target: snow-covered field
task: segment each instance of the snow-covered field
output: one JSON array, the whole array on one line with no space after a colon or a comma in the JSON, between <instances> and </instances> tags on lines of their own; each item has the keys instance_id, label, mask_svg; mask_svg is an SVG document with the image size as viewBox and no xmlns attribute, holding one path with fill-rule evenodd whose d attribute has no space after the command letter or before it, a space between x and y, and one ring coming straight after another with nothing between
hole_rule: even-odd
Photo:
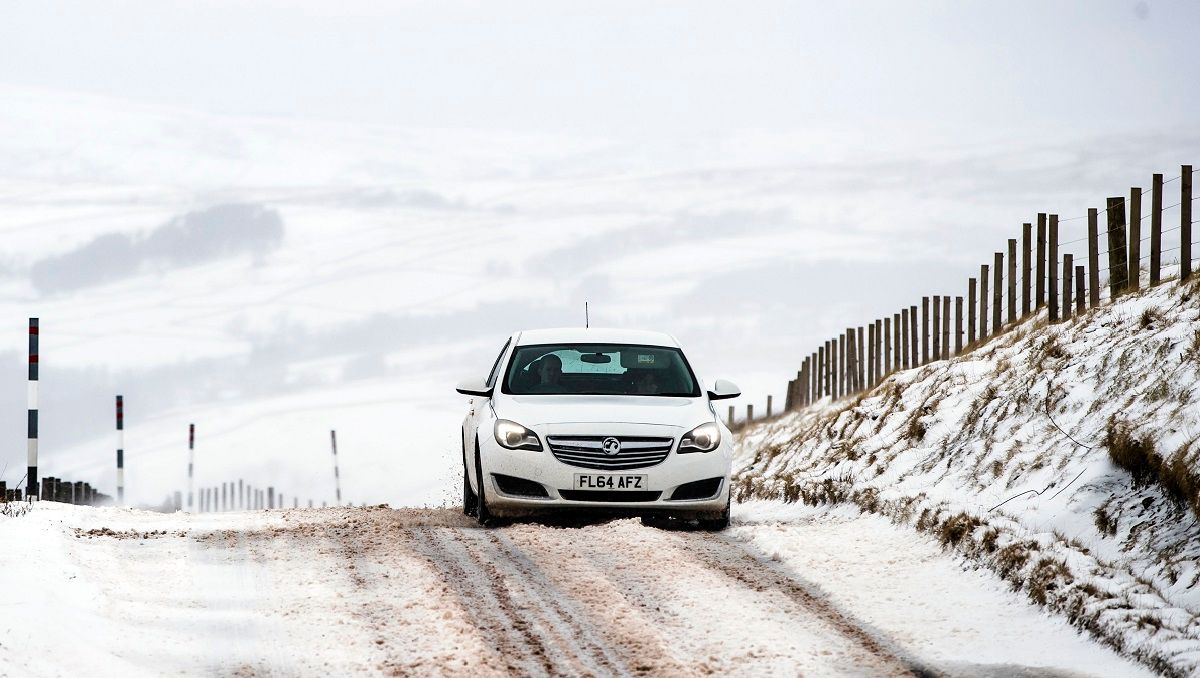
<instances>
[{"instance_id":1,"label":"snow-covered field","mask_svg":"<svg viewBox=\"0 0 1200 678\"><path fill-rule=\"evenodd\" d=\"M0 550L6 615L0 615L0 676L299 675L760 675L1139 676L1147 673L1011 594L1006 583L985 571L963 568L928 538L846 507L829 510L770 502L735 506L734 526L722 535L650 528L630 520L567 527L525 524L484 531L450 509L339 508L193 515L40 503L22 517L0 518L0 544L21 546Z\"/></svg>"},{"instance_id":2,"label":"snow-covered field","mask_svg":"<svg viewBox=\"0 0 1200 678\"><path fill-rule=\"evenodd\" d=\"M1050 610L1152 666L1175 675L1196 675L1200 666L1200 521L1187 501L1200 472L1200 283L1170 283L1122 298L1069 323L1046 327L1045 312L964 356L897 373L867 395L835 403L825 402L752 430L740 439L737 481L744 497L778 498L821 504L847 502L935 536L969 563L989 567ZM1176 499L1161 481L1137 481L1111 461L1107 435L1124 426L1150 446L1155 456L1190 476L1193 486Z\"/></svg>"}]
</instances>

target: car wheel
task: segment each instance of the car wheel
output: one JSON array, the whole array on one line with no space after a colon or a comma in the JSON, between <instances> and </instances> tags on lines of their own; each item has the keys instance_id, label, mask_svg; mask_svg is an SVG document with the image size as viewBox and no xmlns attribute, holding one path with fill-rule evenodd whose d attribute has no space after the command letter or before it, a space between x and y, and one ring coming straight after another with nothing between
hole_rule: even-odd
<instances>
[{"instance_id":1,"label":"car wheel","mask_svg":"<svg viewBox=\"0 0 1200 678\"><path fill-rule=\"evenodd\" d=\"M477 515L478 507L478 497L471 488L469 472L464 460L463 469L463 512L465 516L473 517Z\"/></svg>"},{"instance_id":2,"label":"car wheel","mask_svg":"<svg viewBox=\"0 0 1200 678\"><path fill-rule=\"evenodd\" d=\"M731 497L727 497L727 503L725 508L717 518L702 518L697 521L700 529L707 531L721 531L725 529L729 526L730 518Z\"/></svg>"},{"instance_id":3,"label":"car wheel","mask_svg":"<svg viewBox=\"0 0 1200 678\"><path fill-rule=\"evenodd\" d=\"M483 478L481 459L478 441L475 442L475 457L476 475L478 491L475 516L479 524L484 527L491 527L496 525L498 521L491 513L487 505L486 496L486 487Z\"/></svg>"}]
</instances>

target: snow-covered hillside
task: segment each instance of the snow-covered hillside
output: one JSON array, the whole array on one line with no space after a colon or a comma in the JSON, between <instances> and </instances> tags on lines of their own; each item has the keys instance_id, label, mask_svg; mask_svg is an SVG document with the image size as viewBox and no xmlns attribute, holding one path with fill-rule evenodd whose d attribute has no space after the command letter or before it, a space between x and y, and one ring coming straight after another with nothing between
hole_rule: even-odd
<instances>
[{"instance_id":1,"label":"snow-covered hillside","mask_svg":"<svg viewBox=\"0 0 1200 678\"><path fill-rule=\"evenodd\" d=\"M768 498L822 505L848 502L933 535L970 562L990 567L1034 600L1117 648L1172 676L1200 673L1200 350L1200 280L1181 285L1177 281L1119 299L1066 324L1047 326L1044 312L962 356L892 375L873 391L851 400L821 404L747 430L740 439L736 484L742 498Z\"/></svg>"}]
</instances>

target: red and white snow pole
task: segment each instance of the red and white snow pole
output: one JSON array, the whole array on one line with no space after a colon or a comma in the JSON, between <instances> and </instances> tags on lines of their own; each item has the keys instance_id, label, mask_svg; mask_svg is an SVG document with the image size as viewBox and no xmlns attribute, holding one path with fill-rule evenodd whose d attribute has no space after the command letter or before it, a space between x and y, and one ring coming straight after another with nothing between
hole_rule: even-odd
<instances>
[{"instance_id":1,"label":"red and white snow pole","mask_svg":"<svg viewBox=\"0 0 1200 678\"><path fill-rule=\"evenodd\" d=\"M194 434L195 424L189 424L188 445L188 496L187 503L189 512L193 512L194 482Z\"/></svg>"},{"instance_id":2,"label":"red and white snow pole","mask_svg":"<svg viewBox=\"0 0 1200 678\"><path fill-rule=\"evenodd\" d=\"M331 429L331 446L334 465L336 500L337 505L340 506L341 502L340 479L338 464L337 453L336 431Z\"/></svg>"},{"instance_id":3,"label":"red and white snow pole","mask_svg":"<svg viewBox=\"0 0 1200 678\"><path fill-rule=\"evenodd\" d=\"M38 363L39 318L29 318L28 387L27 465L26 490L27 497L37 497L39 488L38 475Z\"/></svg>"},{"instance_id":4,"label":"red and white snow pole","mask_svg":"<svg viewBox=\"0 0 1200 678\"><path fill-rule=\"evenodd\" d=\"M124 504L124 461L123 457L124 437L123 410L123 395L116 395L116 423L117 439L116 464L117 504L123 506Z\"/></svg>"}]
</instances>

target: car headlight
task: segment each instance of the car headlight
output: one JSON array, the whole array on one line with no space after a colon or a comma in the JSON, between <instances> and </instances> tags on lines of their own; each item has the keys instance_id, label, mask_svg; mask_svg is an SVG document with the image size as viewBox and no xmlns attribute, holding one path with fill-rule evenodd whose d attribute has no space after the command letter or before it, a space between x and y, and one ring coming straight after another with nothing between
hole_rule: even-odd
<instances>
[{"instance_id":1,"label":"car headlight","mask_svg":"<svg viewBox=\"0 0 1200 678\"><path fill-rule=\"evenodd\" d=\"M702 452L710 452L717 448L721 441L720 429L716 423L710 422L698 426L683 436L678 451L679 453Z\"/></svg>"},{"instance_id":2,"label":"car headlight","mask_svg":"<svg viewBox=\"0 0 1200 678\"><path fill-rule=\"evenodd\" d=\"M532 431L521 425L509 420L499 419L495 423L494 432L495 438L498 444L508 449L513 449L537 451L541 451L542 447L537 435Z\"/></svg>"}]
</instances>

